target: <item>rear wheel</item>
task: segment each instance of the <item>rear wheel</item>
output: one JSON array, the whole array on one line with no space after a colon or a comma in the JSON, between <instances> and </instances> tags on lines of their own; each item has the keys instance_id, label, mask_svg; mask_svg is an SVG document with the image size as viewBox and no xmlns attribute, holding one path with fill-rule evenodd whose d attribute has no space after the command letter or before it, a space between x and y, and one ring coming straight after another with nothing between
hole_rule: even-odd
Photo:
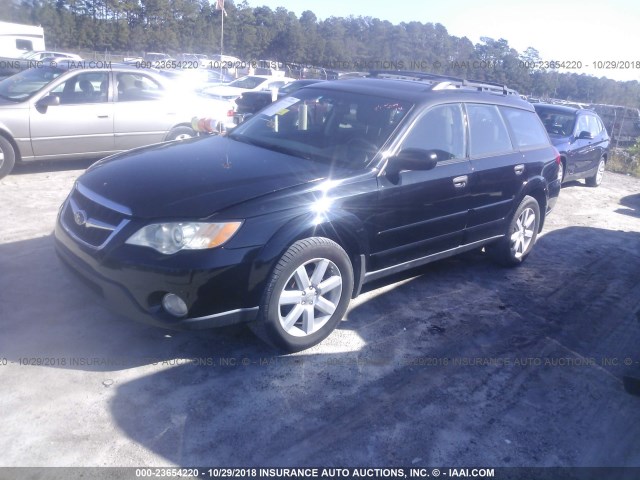
<instances>
[{"instance_id":1,"label":"rear wheel","mask_svg":"<svg viewBox=\"0 0 640 480\"><path fill-rule=\"evenodd\" d=\"M503 265L510 266L515 266L520 264L524 261L531 251L536 241L540 223L540 209L537 201L532 196L525 196L513 216L509 225L506 236L499 241L486 247L487 252L494 260Z\"/></svg>"},{"instance_id":2,"label":"rear wheel","mask_svg":"<svg viewBox=\"0 0 640 480\"><path fill-rule=\"evenodd\" d=\"M598 187L602 182L605 170L606 162L603 156L599 161L597 169L595 173L592 177L586 178L586 185L593 187Z\"/></svg>"},{"instance_id":3,"label":"rear wheel","mask_svg":"<svg viewBox=\"0 0 640 480\"><path fill-rule=\"evenodd\" d=\"M178 140L183 140L195 137L196 135L195 131L189 127L176 127L171 130L167 136L166 141Z\"/></svg>"},{"instance_id":4,"label":"rear wheel","mask_svg":"<svg viewBox=\"0 0 640 480\"><path fill-rule=\"evenodd\" d=\"M15 164L15 152L13 147L11 143L4 137L0 135L0 178L2 178L9 174L12 170Z\"/></svg>"},{"instance_id":5,"label":"rear wheel","mask_svg":"<svg viewBox=\"0 0 640 480\"><path fill-rule=\"evenodd\" d=\"M264 295L261 307L261 318L250 326L257 336L280 349L291 352L299 351L310 347L325 339L337 326L347 309L353 289L353 272L351 263L347 253L336 243L324 237L311 237L295 242L283 255L274 269Z\"/></svg>"}]
</instances>

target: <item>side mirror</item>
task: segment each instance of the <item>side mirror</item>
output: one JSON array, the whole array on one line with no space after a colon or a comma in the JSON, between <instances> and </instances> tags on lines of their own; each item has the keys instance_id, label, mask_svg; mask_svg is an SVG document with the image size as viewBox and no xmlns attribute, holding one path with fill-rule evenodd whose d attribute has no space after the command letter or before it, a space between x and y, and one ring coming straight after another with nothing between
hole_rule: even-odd
<instances>
[{"instance_id":1,"label":"side mirror","mask_svg":"<svg viewBox=\"0 0 640 480\"><path fill-rule=\"evenodd\" d=\"M454 156L445 151L436 149L428 150L410 148L403 150L396 156L389 158L386 170L387 174L393 177L397 177L400 172L404 170L420 170L424 171L434 169L438 161L449 159Z\"/></svg>"},{"instance_id":2,"label":"side mirror","mask_svg":"<svg viewBox=\"0 0 640 480\"><path fill-rule=\"evenodd\" d=\"M578 134L577 139L584 139L589 140L593 139L593 136L587 131L582 131Z\"/></svg>"},{"instance_id":3,"label":"side mirror","mask_svg":"<svg viewBox=\"0 0 640 480\"><path fill-rule=\"evenodd\" d=\"M52 106L56 106L60 105L60 100L59 96L50 94L42 98L36 102L36 108L44 110L46 110L47 107Z\"/></svg>"}]
</instances>

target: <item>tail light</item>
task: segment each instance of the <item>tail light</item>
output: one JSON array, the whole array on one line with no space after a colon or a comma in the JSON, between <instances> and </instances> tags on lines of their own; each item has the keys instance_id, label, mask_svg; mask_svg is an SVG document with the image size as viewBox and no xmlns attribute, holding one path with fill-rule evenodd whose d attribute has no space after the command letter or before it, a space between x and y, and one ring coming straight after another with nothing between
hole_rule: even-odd
<instances>
[{"instance_id":1,"label":"tail light","mask_svg":"<svg viewBox=\"0 0 640 480\"><path fill-rule=\"evenodd\" d=\"M561 165L562 161L561 162L561 157L559 152L554 146L553 149L555 153L555 163L559 166Z\"/></svg>"}]
</instances>

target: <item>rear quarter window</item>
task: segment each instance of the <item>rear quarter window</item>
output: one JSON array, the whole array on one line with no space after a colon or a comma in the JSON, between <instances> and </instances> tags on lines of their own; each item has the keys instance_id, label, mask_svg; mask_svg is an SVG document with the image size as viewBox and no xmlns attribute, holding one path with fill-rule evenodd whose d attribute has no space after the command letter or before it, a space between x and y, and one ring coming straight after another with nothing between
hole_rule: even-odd
<instances>
[{"instance_id":1,"label":"rear quarter window","mask_svg":"<svg viewBox=\"0 0 640 480\"><path fill-rule=\"evenodd\" d=\"M527 149L548 146L550 143L547 133L538 116L536 113L509 107L500 107L501 112L510 128L514 142L519 149Z\"/></svg>"}]
</instances>

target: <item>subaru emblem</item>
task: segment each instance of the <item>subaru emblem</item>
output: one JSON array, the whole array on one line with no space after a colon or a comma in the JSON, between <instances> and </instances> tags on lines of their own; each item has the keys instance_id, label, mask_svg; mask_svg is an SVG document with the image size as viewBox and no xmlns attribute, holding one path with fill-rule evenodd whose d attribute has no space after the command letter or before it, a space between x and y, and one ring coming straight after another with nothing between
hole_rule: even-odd
<instances>
[{"instance_id":1,"label":"subaru emblem","mask_svg":"<svg viewBox=\"0 0 640 480\"><path fill-rule=\"evenodd\" d=\"M86 224L87 220L87 216L85 211L83 210L79 210L74 213L74 220L77 225L81 226Z\"/></svg>"}]
</instances>

